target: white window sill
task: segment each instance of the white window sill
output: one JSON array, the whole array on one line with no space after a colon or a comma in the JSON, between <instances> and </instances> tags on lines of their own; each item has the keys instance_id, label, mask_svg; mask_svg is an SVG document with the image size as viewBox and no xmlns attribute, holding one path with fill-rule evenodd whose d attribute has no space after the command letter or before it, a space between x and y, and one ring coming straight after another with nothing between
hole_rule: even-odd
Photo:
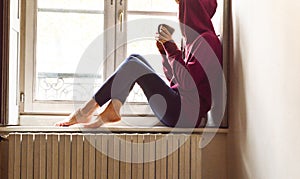
<instances>
[{"instance_id":1,"label":"white window sill","mask_svg":"<svg viewBox=\"0 0 300 179\"><path fill-rule=\"evenodd\" d=\"M162 126L166 126L160 122L155 116L151 115L147 114L149 115L138 116L140 115L133 115L127 116L129 115L122 116L122 120L119 122L110 124L109 126L122 126L141 127L145 127ZM31 125L38 126L52 126L57 122L65 119L68 116L56 115L21 115L20 120L20 125L23 126L33 126ZM214 128L216 128L212 121L208 117L208 122L207 126ZM96 118L96 116L93 117Z\"/></svg>"},{"instance_id":2,"label":"white window sill","mask_svg":"<svg viewBox=\"0 0 300 179\"><path fill-rule=\"evenodd\" d=\"M137 133L198 133L200 134L205 132L209 133L227 134L229 129L209 128L181 128L159 127L143 127L121 126L105 126L95 129L88 129L78 126L66 127L44 126L7 126L5 127L0 127L0 135L1 133L22 132L54 132L61 133L84 132L84 133L88 132L92 133L103 132L109 132L116 133L120 132Z\"/></svg>"},{"instance_id":3,"label":"white window sill","mask_svg":"<svg viewBox=\"0 0 300 179\"><path fill-rule=\"evenodd\" d=\"M65 119L67 116L44 115L22 115L20 118L20 126L53 126L55 123ZM121 118L123 119L119 122L109 124L109 126L120 126L139 127L146 127L161 126L165 126L155 117L150 116L142 117L138 116L134 116L130 117L126 116Z\"/></svg>"},{"instance_id":4,"label":"white window sill","mask_svg":"<svg viewBox=\"0 0 300 179\"><path fill-rule=\"evenodd\" d=\"M156 117L146 116L147 117L135 116L130 117L126 116L121 118L123 119L119 122L106 124L96 129L88 129L79 124L68 127L58 127L54 126L55 123L62 120L68 116L57 116L35 115L22 115L20 118L20 126L10 126L0 127L0 133L21 132L68 132L114 132L118 133L118 132L154 133L202 133L206 132L211 133L227 133L229 129L213 128L215 127L205 128L175 128L167 127L160 122Z\"/></svg>"}]
</instances>

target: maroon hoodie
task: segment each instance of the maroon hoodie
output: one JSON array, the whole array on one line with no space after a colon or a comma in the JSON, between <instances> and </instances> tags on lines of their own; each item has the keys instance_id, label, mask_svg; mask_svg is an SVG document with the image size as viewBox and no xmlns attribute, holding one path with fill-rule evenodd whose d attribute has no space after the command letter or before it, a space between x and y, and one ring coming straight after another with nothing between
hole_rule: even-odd
<instances>
[{"instance_id":1,"label":"maroon hoodie","mask_svg":"<svg viewBox=\"0 0 300 179\"><path fill-rule=\"evenodd\" d=\"M179 9L179 17L181 32L187 44L180 51L175 43L170 41L163 43L164 51L160 51L163 57L163 67L166 76L171 83L171 87L176 90L178 90L181 96L181 118L184 118L180 125L191 127L191 126L199 126L202 118L207 116L207 112L211 109L212 101L211 89L207 74L207 70L213 72L216 69L212 61L214 60L218 61L219 65L222 64L222 48L219 40L215 33L211 20L216 10L217 6L216 0L180 0Z\"/></svg>"}]
</instances>

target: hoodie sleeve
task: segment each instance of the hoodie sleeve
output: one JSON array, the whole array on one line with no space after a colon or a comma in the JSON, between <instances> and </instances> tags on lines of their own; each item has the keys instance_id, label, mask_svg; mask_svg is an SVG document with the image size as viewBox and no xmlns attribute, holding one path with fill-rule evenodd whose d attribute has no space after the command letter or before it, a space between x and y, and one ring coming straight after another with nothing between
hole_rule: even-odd
<instances>
[{"instance_id":1,"label":"hoodie sleeve","mask_svg":"<svg viewBox=\"0 0 300 179\"><path fill-rule=\"evenodd\" d=\"M169 42L165 42L163 45L164 48L167 56L168 62L171 68L174 70L174 61L176 61L183 65L184 67L185 63L184 60L182 58L182 54L181 50L179 50L177 46L174 42L168 41Z\"/></svg>"},{"instance_id":2,"label":"hoodie sleeve","mask_svg":"<svg viewBox=\"0 0 300 179\"><path fill-rule=\"evenodd\" d=\"M171 42L167 42L163 44L168 58L168 62L171 68L175 79L177 83L177 87L182 89L183 90L194 90L195 88L195 83L191 75L187 65L186 66L185 62L182 57L182 53L181 50L178 49L175 43Z\"/></svg>"},{"instance_id":3,"label":"hoodie sleeve","mask_svg":"<svg viewBox=\"0 0 300 179\"><path fill-rule=\"evenodd\" d=\"M169 63L167 58L166 53L162 45L160 44L158 45L157 46L157 47L162 57L162 59L163 71L165 75L169 82L170 80L170 83L173 77L173 74L172 69ZM160 43L159 41L158 43Z\"/></svg>"},{"instance_id":4,"label":"hoodie sleeve","mask_svg":"<svg viewBox=\"0 0 300 179\"><path fill-rule=\"evenodd\" d=\"M204 48L203 43L197 43L192 53L190 53L194 55L189 55L185 64L185 62L182 58L181 52L174 43L170 42L166 42L165 44L164 42L164 47L167 54L168 60L169 63L175 78L178 84L178 87L182 89L182 90L186 90L188 91L198 89L196 88L200 85L207 84L207 78L205 73L202 67L199 62L201 62L205 59L209 59L210 58L207 53L206 48Z\"/></svg>"}]
</instances>

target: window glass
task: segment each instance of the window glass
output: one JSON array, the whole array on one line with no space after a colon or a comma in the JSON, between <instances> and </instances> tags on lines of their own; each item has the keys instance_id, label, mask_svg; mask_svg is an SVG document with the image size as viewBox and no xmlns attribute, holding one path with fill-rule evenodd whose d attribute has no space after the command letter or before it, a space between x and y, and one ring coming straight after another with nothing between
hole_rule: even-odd
<instances>
[{"instance_id":1,"label":"window glass","mask_svg":"<svg viewBox=\"0 0 300 179\"><path fill-rule=\"evenodd\" d=\"M74 96L86 99L86 96L91 95L96 89L99 82L95 82L95 79L100 82L102 74L99 70L99 74L92 74L88 70L81 72L83 74L77 74L76 71L77 67L82 55L91 42L103 32L104 28L104 13L103 8L104 0L38 0L39 5L37 17L36 63L36 79L35 100L74 100ZM103 58L103 51L99 50ZM80 100L79 98L75 100Z\"/></svg>"},{"instance_id":2,"label":"window glass","mask_svg":"<svg viewBox=\"0 0 300 179\"><path fill-rule=\"evenodd\" d=\"M149 11L168 12L172 12L177 11L178 7L178 6L175 1L176 0L128 0L128 10L131 11Z\"/></svg>"},{"instance_id":3,"label":"window glass","mask_svg":"<svg viewBox=\"0 0 300 179\"><path fill-rule=\"evenodd\" d=\"M74 9L91 10L104 10L104 0L38 0L38 8L45 8L64 9Z\"/></svg>"},{"instance_id":4,"label":"window glass","mask_svg":"<svg viewBox=\"0 0 300 179\"><path fill-rule=\"evenodd\" d=\"M146 0L142 1L138 0L128 0L128 18L127 37L135 36L131 33L136 33L143 32L146 38L132 39L127 44L127 52L126 56L133 54L139 54L146 58L151 65L160 76L167 82L166 78L163 75L162 67L161 62L161 58L156 46L156 42L154 38L155 34L157 31L157 26L160 24L153 24L145 22L152 18L161 19L161 24L165 21L178 21L177 19L178 4L176 4L175 0L163 0L165 1L157 0ZM136 84L128 97L126 102L148 102L141 88ZM140 23L135 23L140 26L133 25L136 21L140 21Z\"/></svg>"}]
</instances>

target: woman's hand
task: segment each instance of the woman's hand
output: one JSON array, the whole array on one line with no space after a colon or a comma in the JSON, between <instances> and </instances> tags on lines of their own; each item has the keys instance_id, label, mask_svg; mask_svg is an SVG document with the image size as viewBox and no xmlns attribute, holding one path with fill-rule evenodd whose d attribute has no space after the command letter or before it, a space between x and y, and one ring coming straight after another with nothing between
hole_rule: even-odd
<instances>
[{"instance_id":1,"label":"woman's hand","mask_svg":"<svg viewBox=\"0 0 300 179\"><path fill-rule=\"evenodd\" d=\"M155 38L158 42L162 43L162 44L168 41L173 41L171 33L164 27L163 26L159 29L159 33L156 33Z\"/></svg>"}]
</instances>

